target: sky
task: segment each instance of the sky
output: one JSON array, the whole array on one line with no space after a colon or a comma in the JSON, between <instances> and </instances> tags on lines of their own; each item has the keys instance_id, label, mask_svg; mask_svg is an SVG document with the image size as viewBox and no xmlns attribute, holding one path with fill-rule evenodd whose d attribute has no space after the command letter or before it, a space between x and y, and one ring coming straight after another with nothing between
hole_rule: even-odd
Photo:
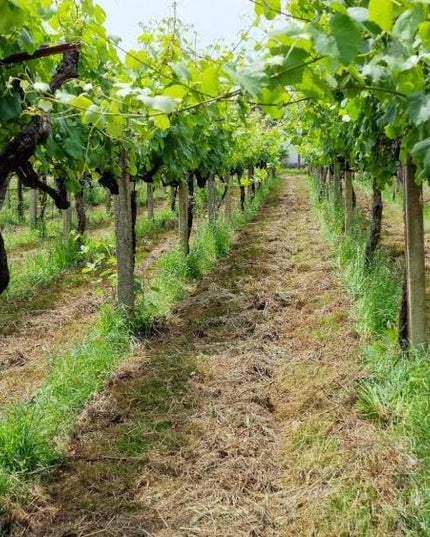
<instances>
[{"instance_id":1,"label":"sky","mask_svg":"<svg viewBox=\"0 0 430 537\"><path fill-rule=\"evenodd\" d=\"M228 44L237 42L240 35L241 30L247 30L254 19L254 7L250 0L177 0L177 15L186 25L193 25L198 33L197 42L199 49L203 49L212 44L222 39ZM97 0L98 4L104 9L107 15L106 27L109 33L122 38L122 46L127 49L137 48L136 38L143 32L138 22L145 24L152 20L156 20L173 15L173 0Z\"/></svg>"}]
</instances>

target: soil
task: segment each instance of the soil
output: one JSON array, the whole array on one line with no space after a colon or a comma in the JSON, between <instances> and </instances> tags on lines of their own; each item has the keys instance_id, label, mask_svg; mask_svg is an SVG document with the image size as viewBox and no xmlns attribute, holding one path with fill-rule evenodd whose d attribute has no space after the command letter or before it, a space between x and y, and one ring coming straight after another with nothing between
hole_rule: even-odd
<instances>
[{"instance_id":1,"label":"soil","mask_svg":"<svg viewBox=\"0 0 430 537\"><path fill-rule=\"evenodd\" d=\"M303 176L284 179L257 217L239 233L230 254L180 303L159 334L137 345L134 354L120 368L94 403L82 413L62 464L38 486L28 507L16 513L12 536L41 537L140 537L336 537L393 537L403 535L396 522L395 512L403 463L402 454L387 432L362 419L355 408L359 382L366 375L360 363L358 336L349 317L350 305L332 269L332 259L316 216L309 209L309 186Z\"/></svg>"}]
</instances>

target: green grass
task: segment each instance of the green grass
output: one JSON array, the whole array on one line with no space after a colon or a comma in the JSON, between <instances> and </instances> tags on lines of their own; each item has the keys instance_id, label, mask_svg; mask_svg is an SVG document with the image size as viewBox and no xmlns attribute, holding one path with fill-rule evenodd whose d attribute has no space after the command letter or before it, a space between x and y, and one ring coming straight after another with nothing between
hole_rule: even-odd
<instances>
[{"instance_id":1,"label":"green grass","mask_svg":"<svg viewBox=\"0 0 430 537\"><path fill-rule=\"evenodd\" d=\"M0 466L5 476L7 471L16 476L50 464L57 460L62 448L62 442L72 429L75 416L91 398L95 391L100 389L112 370L123 356L129 351L132 342L130 325L119 311L110 306L105 306L96 322L83 342L62 353L53 353L51 357L50 368L44 387L36 393L30 401L18 404L3 411L3 418L0 424Z\"/></svg>"},{"instance_id":2,"label":"green grass","mask_svg":"<svg viewBox=\"0 0 430 537\"><path fill-rule=\"evenodd\" d=\"M153 219L142 218L138 218L136 225L136 238L139 239L143 237L152 231L162 229L173 223L176 219L176 214L169 209L164 209L156 214Z\"/></svg>"},{"instance_id":3,"label":"green grass","mask_svg":"<svg viewBox=\"0 0 430 537\"><path fill-rule=\"evenodd\" d=\"M11 280L8 288L2 297L2 301L20 300L24 298L28 298L38 293L40 289L46 287L56 278L70 268L79 264L84 259L75 242L72 238L67 241L63 241L58 239L49 244L44 252L39 252L32 256L28 256L21 259L12 259L10 266Z\"/></svg>"},{"instance_id":4,"label":"green grass","mask_svg":"<svg viewBox=\"0 0 430 537\"><path fill-rule=\"evenodd\" d=\"M364 417L373 420L392 433L410 455L410 465L406 475L398 476L403 486L403 493L399 501L398 520L405 532L415 537L427 537L430 532L430 352L411 352L407 354L401 352L397 344L397 320L401 286L401 267L398 262L385 257L381 251L377 252L373 265L365 269L363 255L366 238L365 222L361 214L356 215L352 236L347 238L342 236L343 208L333 208L325 201L318 205L315 187L312 201L320 215L325 231L334 251L337 268L345 288L354 301L353 313L358 331L362 337L362 352L368 375L360 384L358 408Z\"/></svg>"},{"instance_id":5,"label":"green grass","mask_svg":"<svg viewBox=\"0 0 430 537\"><path fill-rule=\"evenodd\" d=\"M11 258L10 265L11 280L9 287L0 300L0 302L9 302L32 297L42 289L47 287L67 270L81 265L85 262L92 262L102 251L112 253L115 246L113 236L101 241L96 238L87 237L84 238L85 252L80 251L74 239L65 242L59 239L42 241L45 251L15 259ZM172 223L175 219L175 214L168 209L160 212L152 219L139 219L136 228L136 235L139 240L154 230L161 229ZM7 242L12 247L17 248L21 242L30 241L35 237L40 236L38 230L32 230ZM50 223L50 229L54 229L54 223Z\"/></svg>"},{"instance_id":6,"label":"green grass","mask_svg":"<svg viewBox=\"0 0 430 537\"><path fill-rule=\"evenodd\" d=\"M173 305L185 294L187 283L201 278L215 266L219 258L227 254L231 246L235 230L251 219L258 212L275 183L271 182L259 189L254 199L246 203L245 213L234 213L231 222L220 219L213 225L208 222L199 229L187 257L180 249L175 249L161 257L154 268L154 277L150 279L149 285L144 295L144 299L139 303L136 314L143 333L149 333L157 324L168 316Z\"/></svg>"},{"instance_id":7,"label":"green grass","mask_svg":"<svg viewBox=\"0 0 430 537\"><path fill-rule=\"evenodd\" d=\"M119 309L105 305L84 340L76 343L69 349L54 349L51 354L49 371L44 386L28 401L1 409L0 436L0 496L13 500L22 496L32 472L39 474L58 461L75 424L76 417L102 387L120 361L130 352L136 335L151 328L170 314L172 307L184 294L190 281L200 278L214 266L218 258L228 252L236 229L254 216L263 204L265 198L276 182L271 182L259 190L255 199L247 205L245 213L234 216L231 224L221 220L215 225L206 224L198 232L189 257L176 249L161 257L146 287L144 298L138 304L134 321L130 322ZM174 218L171 214L161 213L148 226L160 226ZM127 439L132 453L137 439Z\"/></svg>"}]
</instances>

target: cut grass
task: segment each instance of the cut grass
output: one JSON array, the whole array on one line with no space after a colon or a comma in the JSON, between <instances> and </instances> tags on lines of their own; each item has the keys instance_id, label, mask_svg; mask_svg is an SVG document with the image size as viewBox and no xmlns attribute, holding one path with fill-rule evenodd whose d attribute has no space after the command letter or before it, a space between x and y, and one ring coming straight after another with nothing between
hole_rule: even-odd
<instances>
[{"instance_id":1,"label":"cut grass","mask_svg":"<svg viewBox=\"0 0 430 537\"><path fill-rule=\"evenodd\" d=\"M190 255L187 259L178 249L162 257L157 265L154 277L150 279L144 299L138 304L134 324L129 323L120 310L106 304L85 339L66 351L58 349L52 352L50 370L44 386L28 401L3 409L3 418L0 424L0 492L9 499L22 494L26 480L34 472L38 473L58 461L72 431L78 414L102 388L108 378L124 356L130 352L136 333L151 328L170 313L172 306L183 296L190 281L201 277L215 265L218 257L226 254L230 247L235 229L253 217L263 204L266 196L276 183L272 181L260 189L243 214L235 215L230 224L220 221L215 225L206 224L198 233ZM161 226L172 217L159 214L159 219L152 221L151 226Z\"/></svg>"},{"instance_id":2,"label":"cut grass","mask_svg":"<svg viewBox=\"0 0 430 537\"><path fill-rule=\"evenodd\" d=\"M397 346L397 318L401 286L402 268L397 260L388 258L379 250L371 267L365 269L363 256L366 234L362 216L357 213L352 234L349 238L342 237L343 210L339 207L334 209L325 201L319 206L314 192L314 206L318 206L326 234L332 245L335 254L336 264L344 286L354 301L354 314L357 329L364 341L362 350L369 377L361 382L358 408L364 417L375 421L395 435L410 454L408 475L399 476L404 490L397 515L405 532L415 537L425 537L430 535L430 498L428 493L430 483L430 354L423 352L402 353Z\"/></svg>"}]
</instances>

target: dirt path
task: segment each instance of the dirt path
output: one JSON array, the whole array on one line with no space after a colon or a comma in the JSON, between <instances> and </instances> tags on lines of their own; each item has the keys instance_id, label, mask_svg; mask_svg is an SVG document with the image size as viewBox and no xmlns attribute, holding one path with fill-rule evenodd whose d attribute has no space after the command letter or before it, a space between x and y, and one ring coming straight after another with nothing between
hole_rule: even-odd
<instances>
[{"instance_id":1,"label":"dirt path","mask_svg":"<svg viewBox=\"0 0 430 537\"><path fill-rule=\"evenodd\" d=\"M19 515L12 535L31 537L139 537L391 537L403 535L397 527L394 514L401 457L388 436L360 418L355 409L357 382L364 374L359 365L357 336L348 317L349 306L332 271L330 254L314 216L309 213L308 186L303 178L290 177L271 195L266 209L241 232L230 255L180 304L163 332L136 349L134 357L123 366L96 402L82 416L62 467L38 490L27 512Z\"/></svg>"},{"instance_id":2,"label":"dirt path","mask_svg":"<svg viewBox=\"0 0 430 537\"><path fill-rule=\"evenodd\" d=\"M41 290L40 309L36 307L24 312L17 321L2 326L0 346L0 406L29 397L43 382L46 376L48 360L53 349L72 345L75 340L82 337L103 302L108 299L111 292L107 289L99 296L94 293L95 287L88 277L77 276L77 282L71 274L65 276L60 282L58 290ZM160 255L174 246L176 239L176 232L173 225L164 229L154 231L141 241L138 250L139 254L146 253L145 257L139 263L136 268L136 274L140 274L149 266L153 264ZM65 290L61 282L70 278L70 288Z\"/></svg>"}]
</instances>

